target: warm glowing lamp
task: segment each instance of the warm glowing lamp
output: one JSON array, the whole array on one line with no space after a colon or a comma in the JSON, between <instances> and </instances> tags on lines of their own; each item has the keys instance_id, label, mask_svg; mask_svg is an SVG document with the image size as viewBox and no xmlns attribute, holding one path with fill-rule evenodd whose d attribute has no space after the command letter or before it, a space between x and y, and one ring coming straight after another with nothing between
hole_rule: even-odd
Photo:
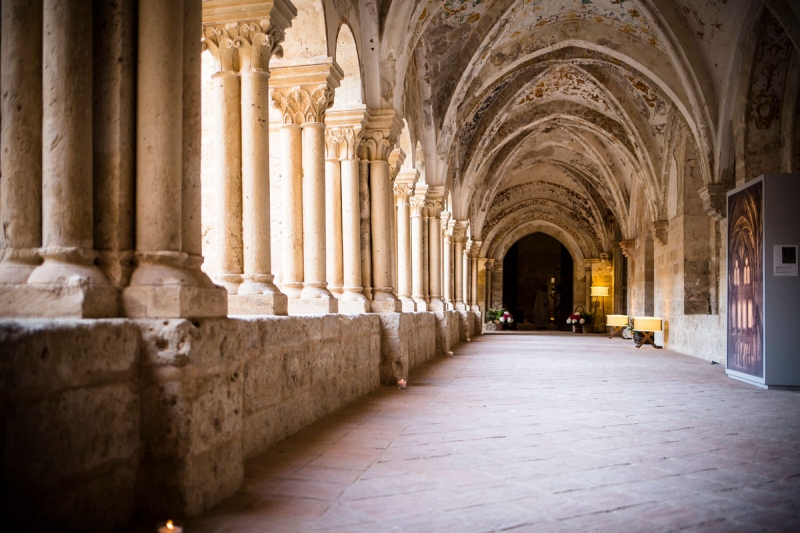
<instances>
[{"instance_id":1,"label":"warm glowing lamp","mask_svg":"<svg viewBox=\"0 0 800 533\"><path fill-rule=\"evenodd\" d=\"M609 287L601 286L590 286L590 296L595 297L595 303L593 311L594 318L595 322L593 323L599 326L600 328L601 324L597 319L597 298L599 297L603 298L602 304L603 314L605 316L604 298L609 295Z\"/></svg>"},{"instance_id":2,"label":"warm glowing lamp","mask_svg":"<svg viewBox=\"0 0 800 533\"><path fill-rule=\"evenodd\" d=\"M663 319L658 317L632 317L632 330L644 333L643 337L637 345L637 349L646 343L652 344L655 348L661 348L654 343L652 336L656 332L663 331Z\"/></svg>"},{"instance_id":3,"label":"warm glowing lamp","mask_svg":"<svg viewBox=\"0 0 800 533\"><path fill-rule=\"evenodd\" d=\"M606 319L606 323L607 327L614 327L613 331L610 331L609 340L618 335L622 338L622 332L629 322L629 319L627 315L607 315Z\"/></svg>"},{"instance_id":4,"label":"warm glowing lamp","mask_svg":"<svg viewBox=\"0 0 800 533\"><path fill-rule=\"evenodd\" d=\"M604 297L609 296L609 287L599 286L592 286L590 289L590 296L595 297Z\"/></svg>"}]
</instances>

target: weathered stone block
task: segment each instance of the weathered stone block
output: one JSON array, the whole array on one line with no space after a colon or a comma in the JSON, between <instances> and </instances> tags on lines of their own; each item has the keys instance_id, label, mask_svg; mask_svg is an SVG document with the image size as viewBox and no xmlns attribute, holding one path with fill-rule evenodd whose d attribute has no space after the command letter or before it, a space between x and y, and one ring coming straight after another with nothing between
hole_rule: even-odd
<instances>
[{"instance_id":1,"label":"weathered stone block","mask_svg":"<svg viewBox=\"0 0 800 533\"><path fill-rule=\"evenodd\" d=\"M66 390L39 400L11 403L6 409L2 467L4 479L14 481L6 486L9 493L40 493L45 490L57 491L66 486L75 478L83 478L91 471L129 460L139 452L139 401L137 393L130 383L117 383L103 386L87 387ZM132 486L125 489L132 495Z\"/></svg>"}]
</instances>

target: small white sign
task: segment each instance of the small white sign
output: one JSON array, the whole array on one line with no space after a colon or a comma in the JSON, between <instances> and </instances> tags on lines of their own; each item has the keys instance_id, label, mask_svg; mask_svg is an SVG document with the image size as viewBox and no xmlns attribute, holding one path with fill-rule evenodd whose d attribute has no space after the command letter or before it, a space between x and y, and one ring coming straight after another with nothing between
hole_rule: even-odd
<instances>
[{"instance_id":1,"label":"small white sign","mask_svg":"<svg viewBox=\"0 0 800 533\"><path fill-rule=\"evenodd\" d=\"M774 276L798 276L798 245L774 245L773 261L774 265Z\"/></svg>"}]
</instances>

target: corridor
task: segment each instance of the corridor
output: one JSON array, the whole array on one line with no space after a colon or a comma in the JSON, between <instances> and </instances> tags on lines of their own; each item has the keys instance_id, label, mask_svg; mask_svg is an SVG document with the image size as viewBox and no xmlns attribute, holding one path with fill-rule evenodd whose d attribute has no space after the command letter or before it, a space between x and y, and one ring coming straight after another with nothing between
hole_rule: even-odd
<instances>
[{"instance_id":1,"label":"corridor","mask_svg":"<svg viewBox=\"0 0 800 533\"><path fill-rule=\"evenodd\" d=\"M246 466L243 489L221 505L185 525L188 533L280 531L549 531L800 531L800 393L789 391L765 391L728 378L721 366L666 350L636 349L631 342L598 336L546 333L484 335L456 348L454 358L436 359L413 370L406 390L386 386L300 432Z\"/></svg>"}]
</instances>

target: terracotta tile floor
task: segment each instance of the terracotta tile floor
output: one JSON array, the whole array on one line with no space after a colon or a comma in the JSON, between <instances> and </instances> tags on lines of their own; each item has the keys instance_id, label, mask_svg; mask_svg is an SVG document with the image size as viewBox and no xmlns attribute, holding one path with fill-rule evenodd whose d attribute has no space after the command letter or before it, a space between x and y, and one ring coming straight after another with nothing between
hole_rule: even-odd
<instances>
[{"instance_id":1,"label":"terracotta tile floor","mask_svg":"<svg viewBox=\"0 0 800 533\"><path fill-rule=\"evenodd\" d=\"M187 533L299 531L383 532L388 531L454 532L513 531L800 531L800 393L788 391L765 391L728 378L722 367L666 350L635 349L631 341L567 333L489 334L457 347L453 358L437 359L411 371L407 390L384 387L297 434L247 465L242 491L210 512L185 524Z\"/></svg>"}]
</instances>

